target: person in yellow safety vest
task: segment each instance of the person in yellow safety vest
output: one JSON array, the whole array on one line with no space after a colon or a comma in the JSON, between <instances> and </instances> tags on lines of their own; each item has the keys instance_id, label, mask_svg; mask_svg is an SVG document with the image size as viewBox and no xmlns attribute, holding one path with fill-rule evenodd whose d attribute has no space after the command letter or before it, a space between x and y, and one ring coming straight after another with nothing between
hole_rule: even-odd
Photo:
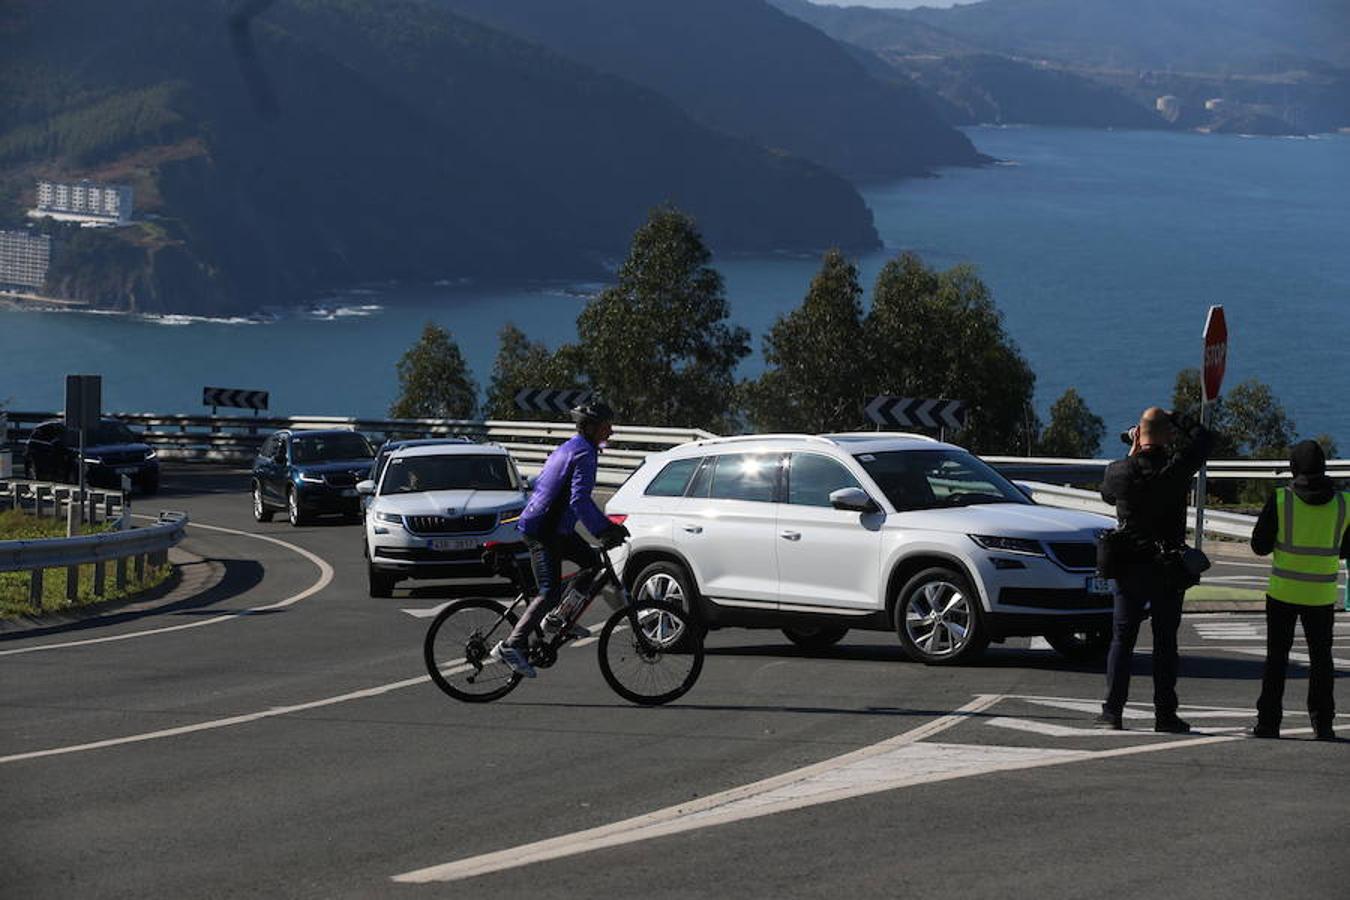
<instances>
[{"instance_id":1,"label":"person in yellow safety vest","mask_svg":"<svg viewBox=\"0 0 1350 900\"><path fill-rule=\"evenodd\" d=\"M1257 705L1258 719L1249 734L1263 738L1279 738L1287 664L1296 621L1301 619L1310 657L1310 675L1307 703L1316 738L1335 741L1333 688L1335 675L1332 653L1333 626L1340 560L1350 557L1350 494L1337 489L1325 472L1325 453L1315 441L1302 441L1291 450L1292 486L1279 488L1264 507L1253 530L1250 547L1259 555L1274 554L1266 601L1267 650L1262 689Z\"/></svg>"}]
</instances>

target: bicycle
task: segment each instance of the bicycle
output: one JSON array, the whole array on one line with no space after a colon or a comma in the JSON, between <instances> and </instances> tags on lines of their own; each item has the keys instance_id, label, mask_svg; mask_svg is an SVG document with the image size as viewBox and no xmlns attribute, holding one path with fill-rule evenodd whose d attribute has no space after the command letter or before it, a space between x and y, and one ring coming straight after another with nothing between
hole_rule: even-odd
<instances>
[{"instance_id":1,"label":"bicycle","mask_svg":"<svg viewBox=\"0 0 1350 900\"><path fill-rule=\"evenodd\" d=\"M605 681L620 697L635 704L652 706L668 703L685 694L699 678L704 660L703 627L683 608L661 600L635 600L615 572L607 547L600 547L601 566L576 576L591 575L583 601L570 611L559 631L549 636L537 627L530 635L526 658L539 670L552 667L561 648L574 640L568 632L607 586L615 585L623 604L607 619L598 636L599 665ZM514 628L520 610L532 600L533 578L520 553L507 547L488 547L482 559L491 571L508 579L518 594L510 604L488 598L472 598L452 602L433 619L424 642L424 660L433 682L448 695L463 702L488 703L508 695L523 678L502 661L490 657L491 648Z\"/></svg>"}]
</instances>

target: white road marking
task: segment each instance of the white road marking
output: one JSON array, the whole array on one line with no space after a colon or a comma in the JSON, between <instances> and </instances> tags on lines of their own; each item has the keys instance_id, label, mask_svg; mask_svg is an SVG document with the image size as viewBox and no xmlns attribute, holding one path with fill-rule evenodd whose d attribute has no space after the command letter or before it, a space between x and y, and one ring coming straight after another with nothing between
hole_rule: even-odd
<instances>
[{"instance_id":1,"label":"white road marking","mask_svg":"<svg viewBox=\"0 0 1350 900\"><path fill-rule=\"evenodd\" d=\"M447 601L435 606L421 609L411 608L401 608L400 611L409 615L415 618L431 618L455 601Z\"/></svg>"},{"instance_id":2,"label":"white road marking","mask_svg":"<svg viewBox=\"0 0 1350 900\"><path fill-rule=\"evenodd\" d=\"M1153 734L1147 732L1060 725L1036 720L1011 717L995 717L984 722L987 726L1032 733L1061 738L1072 737L1136 737Z\"/></svg>"},{"instance_id":3,"label":"white road marking","mask_svg":"<svg viewBox=\"0 0 1350 900\"><path fill-rule=\"evenodd\" d=\"M188 527L202 529L253 538L275 544L301 555L317 566L320 573L318 579L306 589L278 602L220 615L212 618L176 625L81 640L44 644L0 651L0 656L14 655L119 641L217 624L266 611L288 607L317 593L327 587L334 577L334 570L328 562L312 552L292 543L274 537L223 527L190 522ZM150 519L155 517L139 516L135 518Z\"/></svg>"},{"instance_id":4,"label":"white road marking","mask_svg":"<svg viewBox=\"0 0 1350 900\"><path fill-rule=\"evenodd\" d=\"M1267 651L1263 648L1243 647L1235 647L1221 648L1233 652L1256 656L1265 657ZM1291 650L1288 657L1292 661L1301 663L1306 666L1311 664L1311 657L1306 653ZM1333 657L1333 665L1336 670L1350 671L1350 659Z\"/></svg>"},{"instance_id":5,"label":"white road marking","mask_svg":"<svg viewBox=\"0 0 1350 900\"><path fill-rule=\"evenodd\" d=\"M1051 645L1045 637L1041 636L1034 636L1031 640L1027 649L1036 650L1049 650L1053 649Z\"/></svg>"}]
</instances>

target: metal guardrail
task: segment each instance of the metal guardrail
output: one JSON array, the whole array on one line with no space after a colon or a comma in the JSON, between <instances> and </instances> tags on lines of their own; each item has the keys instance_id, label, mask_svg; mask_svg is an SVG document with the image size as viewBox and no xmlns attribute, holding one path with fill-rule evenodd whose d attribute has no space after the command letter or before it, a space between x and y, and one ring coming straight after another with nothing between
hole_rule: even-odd
<instances>
[{"instance_id":1,"label":"metal guardrail","mask_svg":"<svg viewBox=\"0 0 1350 900\"><path fill-rule=\"evenodd\" d=\"M49 508L54 517L59 518L74 504L79 503L78 486L62 483L35 481L26 479L0 478L0 508L21 509L29 510L38 517L45 517ZM89 521L94 522L100 514L103 521L109 521L122 515L125 508L125 496L121 491L87 488L85 501L89 507Z\"/></svg>"},{"instance_id":2,"label":"metal guardrail","mask_svg":"<svg viewBox=\"0 0 1350 900\"><path fill-rule=\"evenodd\" d=\"M1069 483L1099 480L1106 467L1114 460L1106 459L1085 460L1074 459L997 456L982 456L984 460L1011 477L1039 481L1053 481L1059 483ZM1207 477L1211 479L1251 479L1268 480L1287 479L1292 477L1287 460L1213 460L1207 463ZM1350 460L1327 460L1327 474L1334 479L1350 479ZM1036 477L1032 472L1046 472L1054 477L1050 478ZM1068 481L1060 481L1061 477L1066 477Z\"/></svg>"},{"instance_id":3,"label":"metal guardrail","mask_svg":"<svg viewBox=\"0 0 1350 900\"><path fill-rule=\"evenodd\" d=\"M94 566L93 588L95 596L105 596L108 562L113 564L116 588L125 589L128 576L128 561L131 560L136 581L143 580L147 566L166 565L168 549L182 541L188 522L187 512L160 512L157 524L141 528L74 537L10 541L0 541L0 572L30 571L29 602L37 609L41 609L45 572L49 569L66 568L66 598L73 601L78 597L79 567L90 564Z\"/></svg>"},{"instance_id":4,"label":"metal guardrail","mask_svg":"<svg viewBox=\"0 0 1350 900\"><path fill-rule=\"evenodd\" d=\"M1115 508L1102 501L1099 494L1089 491L1042 483L1019 481L1018 484L1028 490L1036 502L1050 506L1098 513L1115 518ZM1249 540L1257 517L1206 509L1204 533ZM1188 507L1188 528L1194 531L1196 520L1196 507Z\"/></svg>"}]
</instances>

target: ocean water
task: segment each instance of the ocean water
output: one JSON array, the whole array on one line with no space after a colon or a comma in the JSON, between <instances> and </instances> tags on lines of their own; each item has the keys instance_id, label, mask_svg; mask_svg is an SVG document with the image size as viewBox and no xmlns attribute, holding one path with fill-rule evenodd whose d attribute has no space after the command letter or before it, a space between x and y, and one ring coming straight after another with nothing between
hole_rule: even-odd
<instances>
[{"instance_id":1,"label":"ocean water","mask_svg":"<svg viewBox=\"0 0 1350 900\"><path fill-rule=\"evenodd\" d=\"M973 262L992 289L1010 332L1038 374L1037 405L1043 415L1066 387L1076 387L1112 431L1129 423L1143 406L1167 402L1177 370L1200 364L1201 332L1209 304L1225 304L1230 330L1228 385L1254 377L1270 383L1304 435L1330 433L1350 452L1350 168L1350 135L1297 139L1064 129L983 127L968 130L976 145L1001 164L863 189L886 247L859 260L867 289L886 260L909 248L934 265ZM0 398L16 409L56 409L61 403L65 372L102 372L106 408L127 411L199 412L202 386L267 389L276 414L383 415L396 391L395 363L429 320L451 329L481 385L488 383L500 327L509 320L550 345L570 338L590 286L447 285L356 287L266 323L0 310ZM772 257L715 259L726 280L734 319L752 330L756 352L741 368L747 377L760 370L759 340L777 316L800 303L818 260Z\"/></svg>"}]
</instances>

